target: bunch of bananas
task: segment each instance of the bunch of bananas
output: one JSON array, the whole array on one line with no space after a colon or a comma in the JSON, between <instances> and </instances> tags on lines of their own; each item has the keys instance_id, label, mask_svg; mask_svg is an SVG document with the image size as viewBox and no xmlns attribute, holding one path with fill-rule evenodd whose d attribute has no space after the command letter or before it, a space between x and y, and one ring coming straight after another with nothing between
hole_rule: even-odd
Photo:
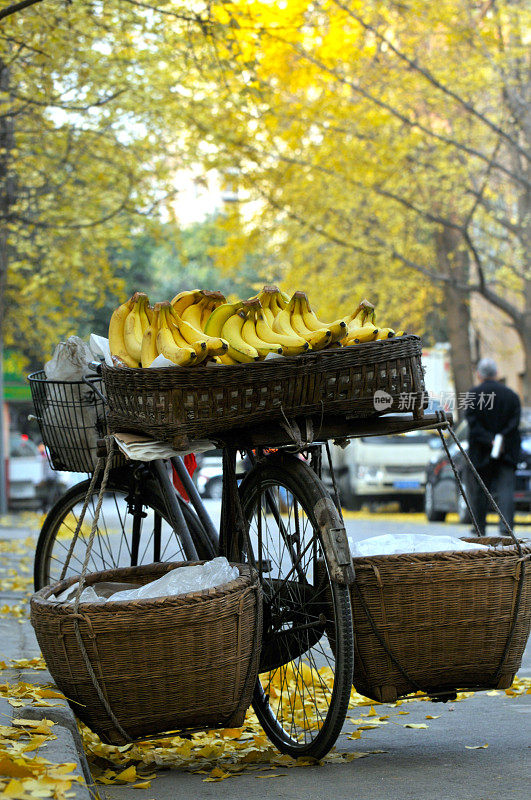
<instances>
[{"instance_id":1,"label":"bunch of bananas","mask_svg":"<svg viewBox=\"0 0 531 800\"><path fill-rule=\"evenodd\" d=\"M306 293L297 290L291 298L275 286L265 286L258 294L244 301L228 302L219 291L193 290L178 293L171 302L160 302L151 307L146 295L138 292L113 312L109 327L109 344L115 364L133 367L148 367L159 354L181 366L193 366L210 362L221 364L251 363L265 359L269 354L291 356L332 347L337 348L400 335L405 332L376 327L374 305L363 299L352 313L327 324L320 320L312 310Z\"/></svg>"}]
</instances>

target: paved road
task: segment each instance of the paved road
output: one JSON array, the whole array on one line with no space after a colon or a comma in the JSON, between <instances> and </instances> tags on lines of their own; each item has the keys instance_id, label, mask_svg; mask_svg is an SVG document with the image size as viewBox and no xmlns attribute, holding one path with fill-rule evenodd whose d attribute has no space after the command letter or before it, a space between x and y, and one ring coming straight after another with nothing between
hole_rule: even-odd
<instances>
[{"instance_id":1,"label":"paved road","mask_svg":"<svg viewBox=\"0 0 531 800\"><path fill-rule=\"evenodd\" d=\"M378 717L388 717L380 727L361 731L361 738L349 739L349 735L360 726L351 721L370 711L369 706L353 709L337 744L336 761L319 766L289 768L285 765L264 771L245 771L218 784L204 781L206 774L194 774L175 768L158 771L148 790L133 790L130 786L100 786L100 795L107 800L138 800L142 795L148 800L172 800L223 797L228 800L256 797L308 800L332 797L336 800L421 800L435 797L440 800L528 800L531 796L529 745L531 693L513 697L502 692L490 696L483 692L446 705L422 701L409 702L400 706L375 706ZM420 515L382 515L366 518L349 514L346 520L347 532L356 539L387 533L425 532L460 535L467 533L465 526L450 524L427 524ZM29 623L9 614L0 618L1 658L16 658L34 655L38 650ZM20 605L30 578L31 544L28 540L25 553L9 554L6 567L15 571L0 587L0 604ZM24 541L32 531L26 527L0 530L0 539ZM531 678L531 648L528 644L519 676ZM429 726L421 729L405 728L405 722ZM215 518L220 505L212 502L208 505ZM520 534L531 535L530 526L518 530Z\"/></svg>"}]
</instances>

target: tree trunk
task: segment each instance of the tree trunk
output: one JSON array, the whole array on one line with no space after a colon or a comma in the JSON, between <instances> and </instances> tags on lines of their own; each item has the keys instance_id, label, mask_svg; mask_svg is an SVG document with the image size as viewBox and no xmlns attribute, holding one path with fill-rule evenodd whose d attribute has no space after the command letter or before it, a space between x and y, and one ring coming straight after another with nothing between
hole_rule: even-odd
<instances>
[{"instance_id":1,"label":"tree trunk","mask_svg":"<svg viewBox=\"0 0 531 800\"><path fill-rule=\"evenodd\" d=\"M519 331L521 341L524 355L524 370L522 382L522 395L523 405L531 408L531 280L525 280L525 311L523 317L524 324Z\"/></svg>"},{"instance_id":2,"label":"tree trunk","mask_svg":"<svg viewBox=\"0 0 531 800\"><path fill-rule=\"evenodd\" d=\"M472 387L473 380L473 371L470 341L470 306L468 292L459 287L467 285L469 278L469 259L460 237L459 232L451 228L445 227L439 233L436 238L437 261L440 273L449 279L444 283L445 304L447 315L447 324L452 374L457 398ZM455 413L459 416L459 403L456 403Z\"/></svg>"},{"instance_id":3,"label":"tree trunk","mask_svg":"<svg viewBox=\"0 0 531 800\"><path fill-rule=\"evenodd\" d=\"M5 514L7 510L7 499L5 465L7 458L7 445L4 426L3 336L3 327L5 307L5 292L7 281L8 255L8 228L9 216L14 198L14 180L10 170L11 151L14 146L14 133L13 116L8 113L0 116L0 514ZM8 68L0 58L0 97L4 103L9 97L10 79Z\"/></svg>"}]
</instances>

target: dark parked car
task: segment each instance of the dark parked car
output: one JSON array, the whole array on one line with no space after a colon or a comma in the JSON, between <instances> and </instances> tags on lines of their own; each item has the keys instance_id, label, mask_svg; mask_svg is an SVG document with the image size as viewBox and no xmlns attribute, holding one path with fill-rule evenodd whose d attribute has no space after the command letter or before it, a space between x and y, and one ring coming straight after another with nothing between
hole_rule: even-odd
<instances>
[{"instance_id":1,"label":"dark parked car","mask_svg":"<svg viewBox=\"0 0 531 800\"><path fill-rule=\"evenodd\" d=\"M446 454L441 448L436 451L427 469L424 502L426 517L431 521L443 521L448 513L457 511L460 522L469 524L470 520L468 509L459 490L451 465ZM531 422L529 410L522 413L521 450L516 472L515 501L515 510L531 512ZM462 480L465 470L465 459L451 438L448 443L450 452ZM455 432L464 450L468 449L468 425L464 419L457 427ZM436 446L438 440L434 440L432 445Z\"/></svg>"}]
</instances>

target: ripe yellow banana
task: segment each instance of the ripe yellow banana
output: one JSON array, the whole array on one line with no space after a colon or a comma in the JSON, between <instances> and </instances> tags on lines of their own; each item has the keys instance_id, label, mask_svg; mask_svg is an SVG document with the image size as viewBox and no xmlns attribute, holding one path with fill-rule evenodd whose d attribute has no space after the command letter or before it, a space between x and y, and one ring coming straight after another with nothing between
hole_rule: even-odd
<instances>
[{"instance_id":1,"label":"ripe yellow banana","mask_svg":"<svg viewBox=\"0 0 531 800\"><path fill-rule=\"evenodd\" d=\"M274 315L277 316L281 311L286 309L287 303L284 296L280 294L280 290L277 294L273 295L270 302L269 307Z\"/></svg>"},{"instance_id":2,"label":"ripe yellow banana","mask_svg":"<svg viewBox=\"0 0 531 800\"><path fill-rule=\"evenodd\" d=\"M377 336L376 334L376 339L383 339L392 338L395 336L395 332L393 329L389 328L379 328Z\"/></svg>"},{"instance_id":3,"label":"ripe yellow banana","mask_svg":"<svg viewBox=\"0 0 531 800\"><path fill-rule=\"evenodd\" d=\"M374 325L375 323L375 309L374 305L364 298L352 314L344 318L347 323L349 331L348 337L350 338L351 332L365 325L368 320Z\"/></svg>"},{"instance_id":4,"label":"ripe yellow banana","mask_svg":"<svg viewBox=\"0 0 531 800\"><path fill-rule=\"evenodd\" d=\"M216 360L225 365L238 365L242 362L237 361L227 354L224 354L224 355L216 357Z\"/></svg>"},{"instance_id":5,"label":"ripe yellow banana","mask_svg":"<svg viewBox=\"0 0 531 800\"><path fill-rule=\"evenodd\" d=\"M349 327L348 337L344 340L343 344L349 345L361 343L374 340L377 337L379 329L375 326L374 321L375 316L374 307L369 307L367 306L362 309L359 327Z\"/></svg>"},{"instance_id":6,"label":"ripe yellow banana","mask_svg":"<svg viewBox=\"0 0 531 800\"><path fill-rule=\"evenodd\" d=\"M274 296L280 291L277 286L267 286L266 284L256 297L260 302L264 315L264 316L270 327L272 326L277 310L277 306L274 313L270 306L270 305Z\"/></svg>"},{"instance_id":7,"label":"ripe yellow banana","mask_svg":"<svg viewBox=\"0 0 531 800\"><path fill-rule=\"evenodd\" d=\"M282 354L282 347L277 343L271 343L264 340L259 336L256 327L256 320L254 307L251 303L256 302L259 306L260 302L259 300L256 301L249 301L243 305L247 310L247 317L244 322L241 331L241 337L245 342L255 348L260 356L264 358L270 353Z\"/></svg>"},{"instance_id":8,"label":"ripe yellow banana","mask_svg":"<svg viewBox=\"0 0 531 800\"><path fill-rule=\"evenodd\" d=\"M141 358L141 349L143 334L149 325L149 322L145 308L149 303L147 295L143 293L135 293L136 299L132 309L127 316L124 326L124 341L126 349L129 354L135 361L140 362Z\"/></svg>"},{"instance_id":9,"label":"ripe yellow banana","mask_svg":"<svg viewBox=\"0 0 531 800\"><path fill-rule=\"evenodd\" d=\"M332 340L332 331L326 328L322 328L316 331L309 331L304 324L301 304L303 292L295 292L285 310L279 316L289 313L291 326L295 332L309 343L311 350L320 350L325 348Z\"/></svg>"},{"instance_id":10,"label":"ripe yellow banana","mask_svg":"<svg viewBox=\"0 0 531 800\"><path fill-rule=\"evenodd\" d=\"M250 363L261 359L257 350L243 339L241 334L245 317L240 310L227 319L222 328L222 338L228 342L228 349L227 354L233 359L241 363Z\"/></svg>"},{"instance_id":11,"label":"ripe yellow banana","mask_svg":"<svg viewBox=\"0 0 531 800\"><path fill-rule=\"evenodd\" d=\"M243 306L243 301L238 301L234 303L225 303L218 306L210 315L205 326L204 332L210 336L217 337L221 336L221 332L226 321Z\"/></svg>"},{"instance_id":12,"label":"ripe yellow banana","mask_svg":"<svg viewBox=\"0 0 531 800\"><path fill-rule=\"evenodd\" d=\"M178 329L180 334L189 344L193 346L197 344L203 349L203 343L206 349L206 356L212 356L221 355L227 352L230 344L220 337L212 337L206 334L201 330L193 326L178 315L172 310L172 319Z\"/></svg>"},{"instance_id":13,"label":"ripe yellow banana","mask_svg":"<svg viewBox=\"0 0 531 800\"><path fill-rule=\"evenodd\" d=\"M197 355L195 351L192 347L179 347L175 341L170 326L170 320L168 314L168 309L172 306L168 305L163 305L159 312L159 326L156 339L158 350L162 355L178 365L185 366L189 366L195 363L197 359Z\"/></svg>"},{"instance_id":14,"label":"ripe yellow banana","mask_svg":"<svg viewBox=\"0 0 531 800\"><path fill-rule=\"evenodd\" d=\"M321 350L328 346L332 341L332 334L330 330L324 329L323 330L314 332L307 337L308 342L311 350Z\"/></svg>"},{"instance_id":15,"label":"ripe yellow banana","mask_svg":"<svg viewBox=\"0 0 531 800\"><path fill-rule=\"evenodd\" d=\"M342 342L343 345L350 345L362 343L375 340L379 329L371 324L369 324L353 330L349 335L347 339Z\"/></svg>"},{"instance_id":16,"label":"ripe yellow banana","mask_svg":"<svg viewBox=\"0 0 531 800\"><path fill-rule=\"evenodd\" d=\"M196 302L186 307L180 315L182 320L188 323L199 331L202 331L201 324L201 318L203 310L204 310L201 302Z\"/></svg>"},{"instance_id":17,"label":"ripe yellow banana","mask_svg":"<svg viewBox=\"0 0 531 800\"><path fill-rule=\"evenodd\" d=\"M280 345L285 356L291 356L300 354L309 350L309 343L304 339L296 335L287 335L274 331L265 316L265 309L258 309L256 313L256 330L257 334L263 341Z\"/></svg>"},{"instance_id":18,"label":"ripe yellow banana","mask_svg":"<svg viewBox=\"0 0 531 800\"><path fill-rule=\"evenodd\" d=\"M347 320L340 318L330 323L325 323L319 320L311 308L307 295L303 293L301 300L301 307L303 322L307 329L311 331L316 331L324 329L329 329L332 335L331 339L331 343L339 341L347 337L348 333Z\"/></svg>"},{"instance_id":19,"label":"ripe yellow banana","mask_svg":"<svg viewBox=\"0 0 531 800\"><path fill-rule=\"evenodd\" d=\"M140 366L138 359L133 358L126 349L124 334L125 322L136 301L137 292L126 302L113 311L109 325L109 344L111 355L117 356L128 366L134 368Z\"/></svg>"},{"instance_id":20,"label":"ripe yellow banana","mask_svg":"<svg viewBox=\"0 0 531 800\"><path fill-rule=\"evenodd\" d=\"M149 305L149 301L146 295L145 300L140 309L140 318L141 322L142 336L151 323L152 317L152 310Z\"/></svg>"},{"instance_id":21,"label":"ripe yellow banana","mask_svg":"<svg viewBox=\"0 0 531 800\"><path fill-rule=\"evenodd\" d=\"M202 297L201 290L197 289L193 290L189 290L178 293L171 301L172 308L176 311L176 313L180 316L187 307L199 301Z\"/></svg>"},{"instance_id":22,"label":"ripe yellow banana","mask_svg":"<svg viewBox=\"0 0 531 800\"><path fill-rule=\"evenodd\" d=\"M159 319L160 304L155 304L153 311L152 320L150 325L144 333L142 341L141 354L141 363L142 367L149 367L153 360L157 357L159 353L157 345L157 338Z\"/></svg>"},{"instance_id":23,"label":"ripe yellow banana","mask_svg":"<svg viewBox=\"0 0 531 800\"><path fill-rule=\"evenodd\" d=\"M272 328L275 332L288 336L302 338L292 326L291 313L291 308L287 308L280 311L275 317Z\"/></svg>"},{"instance_id":24,"label":"ripe yellow banana","mask_svg":"<svg viewBox=\"0 0 531 800\"><path fill-rule=\"evenodd\" d=\"M186 341L181 334L173 316L173 312L171 310L168 314L169 326L173 336L174 341L179 348L191 348L195 351L197 359L193 364L198 364L204 361L208 356L207 346L206 341L197 341L192 344Z\"/></svg>"}]
</instances>

